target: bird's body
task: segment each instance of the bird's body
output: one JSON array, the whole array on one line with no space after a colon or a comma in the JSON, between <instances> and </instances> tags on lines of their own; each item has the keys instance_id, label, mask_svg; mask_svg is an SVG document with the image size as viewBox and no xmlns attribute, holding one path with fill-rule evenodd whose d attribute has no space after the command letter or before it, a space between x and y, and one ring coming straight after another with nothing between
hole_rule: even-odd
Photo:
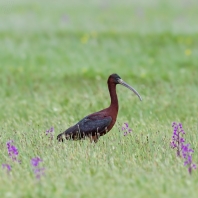
<instances>
[{"instance_id":1,"label":"bird's body","mask_svg":"<svg viewBox=\"0 0 198 198\"><path fill-rule=\"evenodd\" d=\"M97 142L99 136L102 136L111 130L115 123L117 118L118 110L119 106L118 105L118 100L116 92L116 86L117 84L121 84L133 91L136 95L137 94L141 101L141 98L139 94L131 87L127 84L116 74L113 74L109 76L108 81L107 80L111 101L111 103L109 107L100 111L96 112L85 117L77 123L69 128L64 132L58 135L57 138L59 141L63 141L63 139L64 135L66 139L77 140L84 139L85 137L89 137L92 141Z\"/></svg>"}]
</instances>

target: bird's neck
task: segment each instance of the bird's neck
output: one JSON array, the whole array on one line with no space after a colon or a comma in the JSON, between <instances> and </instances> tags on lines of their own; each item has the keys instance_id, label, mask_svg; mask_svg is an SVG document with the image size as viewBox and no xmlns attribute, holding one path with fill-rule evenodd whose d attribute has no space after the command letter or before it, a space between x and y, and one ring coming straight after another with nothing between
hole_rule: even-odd
<instances>
[{"instance_id":1,"label":"bird's neck","mask_svg":"<svg viewBox=\"0 0 198 198\"><path fill-rule=\"evenodd\" d=\"M110 109L112 107L114 109L118 111L119 106L118 105L118 100L116 90L116 84L112 83L109 83L108 86L111 100Z\"/></svg>"}]
</instances>

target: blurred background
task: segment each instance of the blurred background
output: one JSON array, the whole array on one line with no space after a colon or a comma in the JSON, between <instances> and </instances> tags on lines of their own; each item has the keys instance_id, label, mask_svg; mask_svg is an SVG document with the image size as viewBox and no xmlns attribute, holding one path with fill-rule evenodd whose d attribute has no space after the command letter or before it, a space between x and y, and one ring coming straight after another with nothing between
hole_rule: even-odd
<instances>
[{"instance_id":1,"label":"blurred background","mask_svg":"<svg viewBox=\"0 0 198 198\"><path fill-rule=\"evenodd\" d=\"M41 0L43 1L34 0L36 1L15 0L1 1L0 2L0 12L1 20L0 24L1 32L9 31L11 32L20 33L21 35L34 32L36 33L45 32L49 34L54 32L63 31L73 32L78 31L90 33L93 32L130 32L142 34L165 32L169 32L177 34L181 33L193 33L198 31L198 25L196 21L198 4L197 1L191 0L177 0L173 1L169 0L149 0L145 1L141 0L123 0L122 2L117 0L88 0L82 1L78 0L70 1L65 1L61 0L53 1Z\"/></svg>"},{"instance_id":2,"label":"blurred background","mask_svg":"<svg viewBox=\"0 0 198 198\"><path fill-rule=\"evenodd\" d=\"M0 119L4 119L18 114L20 118L28 119L37 112L44 116L50 113L63 116L69 105L81 106L79 102L70 98L87 99L93 103L99 104L99 108L109 104L109 97L106 85L106 80L111 73L117 73L127 82L135 87L150 105L144 109L144 113L149 112L159 113L173 105L173 99L181 104L185 104L186 100L190 102L196 97L198 54L198 1L188 0L137 0L125 0L121 1L115 0L88 0L82 1L78 0L68 1L59 0L55 1L44 0L40 1L36 0L0 0L0 85L0 92L1 96L0 103L1 110ZM131 93L127 93L117 90L121 94L126 94L124 98L132 100ZM186 106L187 112L196 113L197 105L191 110ZM84 105L92 110L91 102ZM181 90L188 94L180 96ZM95 97L90 99L90 95Z\"/></svg>"}]
</instances>

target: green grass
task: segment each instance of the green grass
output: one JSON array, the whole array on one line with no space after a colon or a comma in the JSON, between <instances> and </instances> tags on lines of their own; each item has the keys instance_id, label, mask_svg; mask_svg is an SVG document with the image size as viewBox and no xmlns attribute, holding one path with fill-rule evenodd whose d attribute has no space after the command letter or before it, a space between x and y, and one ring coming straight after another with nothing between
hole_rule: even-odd
<instances>
[{"instance_id":1,"label":"green grass","mask_svg":"<svg viewBox=\"0 0 198 198\"><path fill-rule=\"evenodd\" d=\"M111 1L107 3L99 1L81 1L77 0L70 2L60 1L26 1L22 0L8 1L1 1L0 1L0 108L0 163L8 163L12 165L12 173L8 176L4 169L0 168L0 197L45 197L49 198L60 197L132 197L136 198L153 197L197 197L198 191L198 174L196 169L190 177L181 159L176 158L175 151L171 149L169 145L172 134L172 129L171 125L173 121L182 122L186 133L185 138L195 151L193 157L194 162L198 165L198 88L198 33L197 12L198 4L194 1L172 1L168 0L154 1ZM55 126L55 136L88 114L109 106L109 95L106 83L108 76L113 73L117 73L141 94L143 101L139 101L137 97L124 87L118 85L117 89L120 107L116 125L108 134L100 138L98 144L92 144L88 141L76 142L67 141L62 144L58 143L55 139L51 141L45 136L45 131L51 127ZM43 165L46 169L46 174L40 182L36 182L30 164L30 158L40 156L43 160ZM19 158L22 164L12 163L7 154L6 142L12 138L19 151ZM118 130L120 124L127 122L134 132L125 138Z\"/></svg>"}]
</instances>

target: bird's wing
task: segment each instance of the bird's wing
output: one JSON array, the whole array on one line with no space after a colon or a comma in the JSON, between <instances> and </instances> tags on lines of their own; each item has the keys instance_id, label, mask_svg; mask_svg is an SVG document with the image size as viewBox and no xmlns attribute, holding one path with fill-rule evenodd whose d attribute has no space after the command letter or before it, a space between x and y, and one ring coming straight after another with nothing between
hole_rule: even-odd
<instances>
[{"instance_id":1,"label":"bird's wing","mask_svg":"<svg viewBox=\"0 0 198 198\"><path fill-rule=\"evenodd\" d=\"M88 132L88 133L91 132L98 132L98 133L102 132L108 127L112 120L112 117L110 116L106 117L94 116L89 116L82 120L78 123L76 124L79 125L80 130L85 133Z\"/></svg>"},{"instance_id":2,"label":"bird's wing","mask_svg":"<svg viewBox=\"0 0 198 198\"><path fill-rule=\"evenodd\" d=\"M111 116L103 117L105 116L95 115L91 115L89 116L88 116L79 121L78 123L71 127L67 129L64 133L67 135L73 136L80 135L81 137L89 135L92 135L96 133L101 133L105 131L110 124L112 120L112 118Z\"/></svg>"}]
</instances>

